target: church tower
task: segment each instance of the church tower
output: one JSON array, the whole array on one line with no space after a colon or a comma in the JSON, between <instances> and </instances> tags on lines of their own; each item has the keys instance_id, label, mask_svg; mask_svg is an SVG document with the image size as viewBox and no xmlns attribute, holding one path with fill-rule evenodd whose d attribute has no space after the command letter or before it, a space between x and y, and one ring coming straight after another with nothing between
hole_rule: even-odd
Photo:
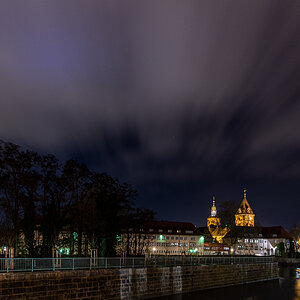
<instances>
[{"instance_id":1,"label":"church tower","mask_svg":"<svg viewBox=\"0 0 300 300\"><path fill-rule=\"evenodd\" d=\"M207 227L210 228L212 226L216 226L216 227L220 225L220 219L221 218L217 217L217 210L215 204L215 197L213 197L213 204L211 209L211 213L209 217L207 219Z\"/></svg>"},{"instance_id":2,"label":"church tower","mask_svg":"<svg viewBox=\"0 0 300 300\"><path fill-rule=\"evenodd\" d=\"M244 189L244 198L241 203L235 215L235 225L238 226L245 226L254 227L254 219L255 215L248 202L246 196L246 189Z\"/></svg>"}]
</instances>

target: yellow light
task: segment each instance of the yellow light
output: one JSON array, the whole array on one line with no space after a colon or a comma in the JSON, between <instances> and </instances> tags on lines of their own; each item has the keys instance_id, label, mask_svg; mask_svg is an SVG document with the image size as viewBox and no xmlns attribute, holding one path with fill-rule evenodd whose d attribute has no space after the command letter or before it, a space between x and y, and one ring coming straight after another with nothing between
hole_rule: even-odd
<instances>
[{"instance_id":1,"label":"yellow light","mask_svg":"<svg viewBox=\"0 0 300 300\"><path fill-rule=\"evenodd\" d=\"M157 248L153 247L153 251L156 251L156 249Z\"/></svg>"}]
</instances>

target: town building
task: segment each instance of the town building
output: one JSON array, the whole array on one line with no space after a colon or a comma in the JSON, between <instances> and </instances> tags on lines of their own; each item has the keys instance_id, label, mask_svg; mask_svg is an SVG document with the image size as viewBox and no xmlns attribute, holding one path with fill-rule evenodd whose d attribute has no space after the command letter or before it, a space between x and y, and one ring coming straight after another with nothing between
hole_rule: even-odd
<instances>
[{"instance_id":1,"label":"town building","mask_svg":"<svg viewBox=\"0 0 300 300\"><path fill-rule=\"evenodd\" d=\"M129 228L128 232L123 232L120 240L117 246L117 253L120 255L124 255L124 253L129 253L129 255L151 256L152 255L181 255L204 254L204 237L199 229L191 223L181 222L157 221L148 221L138 228Z\"/></svg>"},{"instance_id":2,"label":"town building","mask_svg":"<svg viewBox=\"0 0 300 300\"><path fill-rule=\"evenodd\" d=\"M278 245L282 244L286 252L290 247L290 242L291 238L289 234L285 229L280 226L276 226L272 227L246 227L242 229L237 227L233 229L228 235L228 239L232 239L233 236L236 242L232 244L234 254L239 255L249 255L266 256L279 254L279 249Z\"/></svg>"}]
</instances>

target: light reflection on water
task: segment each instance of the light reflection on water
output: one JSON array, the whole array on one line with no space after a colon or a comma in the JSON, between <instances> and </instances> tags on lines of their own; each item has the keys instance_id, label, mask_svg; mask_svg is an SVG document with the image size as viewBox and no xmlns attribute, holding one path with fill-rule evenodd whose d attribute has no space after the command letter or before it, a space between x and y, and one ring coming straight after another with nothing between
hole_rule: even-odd
<instances>
[{"instance_id":1,"label":"light reflection on water","mask_svg":"<svg viewBox=\"0 0 300 300\"><path fill-rule=\"evenodd\" d=\"M280 276L279 280L266 281L262 282L244 285L240 285L223 288L195 292L182 294L156 298L160 300L192 300L196 299L203 300L300 300L300 268L290 267L285 267L280 269Z\"/></svg>"}]
</instances>

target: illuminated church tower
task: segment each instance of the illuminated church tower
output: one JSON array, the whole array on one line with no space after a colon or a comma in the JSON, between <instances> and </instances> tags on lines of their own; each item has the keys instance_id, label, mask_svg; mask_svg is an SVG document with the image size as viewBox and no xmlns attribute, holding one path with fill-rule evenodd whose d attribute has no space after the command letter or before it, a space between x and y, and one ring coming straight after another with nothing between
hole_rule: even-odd
<instances>
[{"instance_id":1,"label":"illuminated church tower","mask_svg":"<svg viewBox=\"0 0 300 300\"><path fill-rule=\"evenodd\" d=\"M248 202L246 198L246 189L244 189L244 198L241 203L235 215L235 225L238 226L247 226L254 227L254 219L255 215Z\"/></svg>"},{"instance_id":2,"label":"illuminated church tower","mask_svg":"<svg viewBox=\"0 0 300 300\"><path fill-rule=\"evenodd\" d=\"M207 219L207 226L210 233L213 238L214 239L219 243L223 243L223 239L228 232L229 230L230 229L226 227L224 228L220 226L220 219L217 215L217 211L215 203L215 197L213 197L213 204L211 209L211 213L209 217Z\"/></svg>"},{"instance_id":3,"label":"illuminated church tower","mask_svg":"<svg viewBox=\"0 0 300 300\"><path fill-rule=\"evenodd\" d=\"M217 217L217 210L215 204L215 197L213 197L213 204L211 210L211 214L207 219L207 227L210 228L212 226L219 226L220 224L220 219L221 218Z\"/></svg>"}]
</instances>

